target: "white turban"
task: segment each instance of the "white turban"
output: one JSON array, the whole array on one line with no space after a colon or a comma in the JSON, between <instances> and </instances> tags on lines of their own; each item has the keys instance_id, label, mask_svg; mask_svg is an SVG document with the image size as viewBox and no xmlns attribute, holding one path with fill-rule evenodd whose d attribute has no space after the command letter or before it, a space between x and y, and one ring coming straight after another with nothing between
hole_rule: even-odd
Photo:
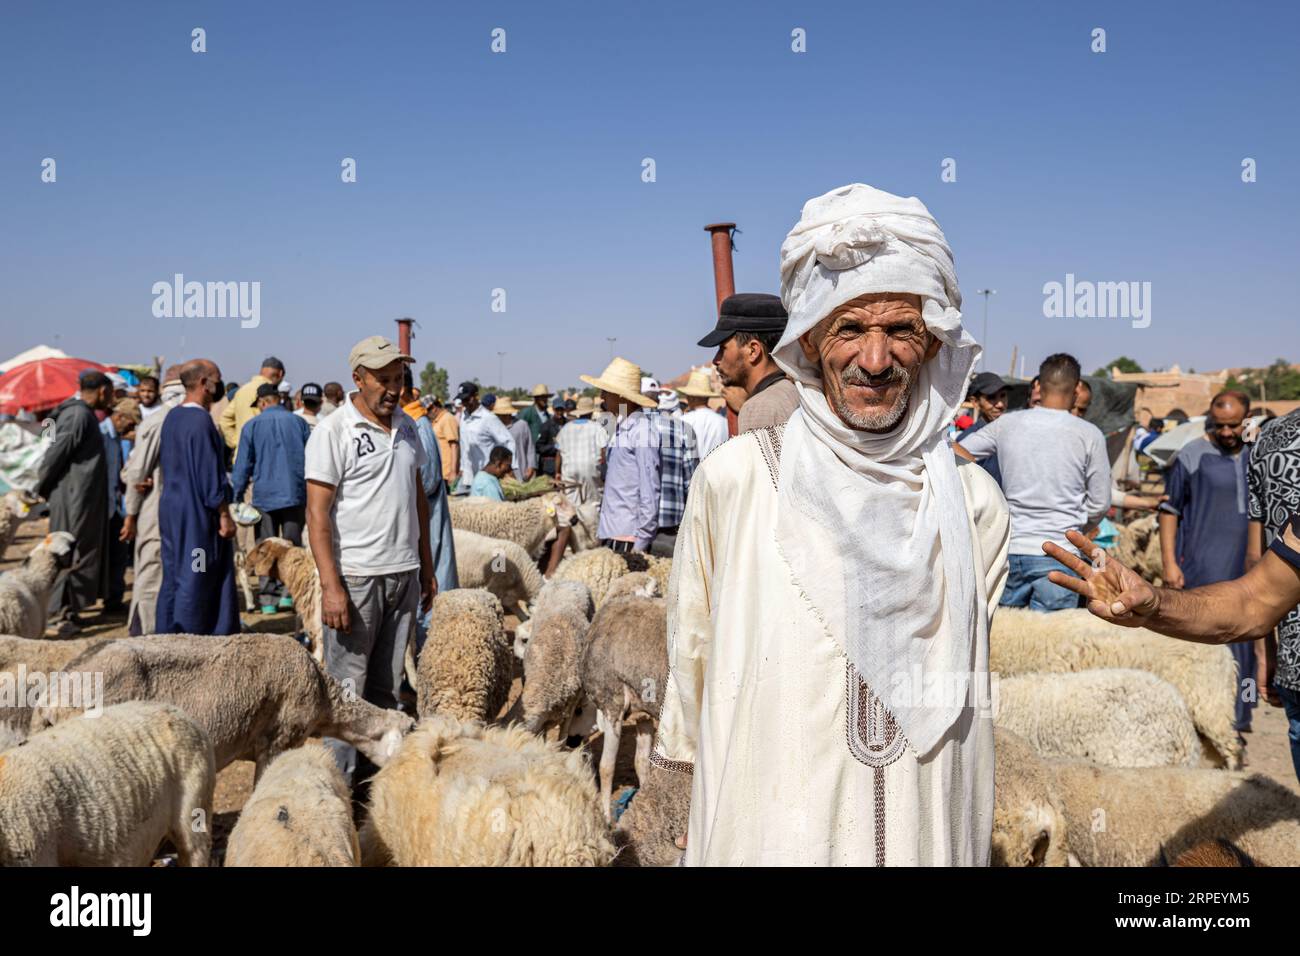
<instances>
[{"instance_id":1,"label":"white turban","mask_svg":"<svg viewBox=\"0 0 1300 956\"><path fill-rule=\"evenodd\" d=\"M786 426L783 442L776 543L797 584L865 682L884 703L917 756L930 752L969 706L968 680L975 667L975 643L988 626L984 595L976 594L974 561L963 488L946 435L980 348L961 326L960 296L951 252L940 228L922 202L854 183L809 201L781 248L782 299L789 314L788 325L772 356L795 380L801 404ZM797 340L839 306L868 293L909 293L921 296L924 324L943 343L938 353L917 371L904 416L886 433L850 429L831 408L823 392L820 366L807 360ZM915 688L940 684L952 692L916 700Z\"/></svg>"}]
</instances>

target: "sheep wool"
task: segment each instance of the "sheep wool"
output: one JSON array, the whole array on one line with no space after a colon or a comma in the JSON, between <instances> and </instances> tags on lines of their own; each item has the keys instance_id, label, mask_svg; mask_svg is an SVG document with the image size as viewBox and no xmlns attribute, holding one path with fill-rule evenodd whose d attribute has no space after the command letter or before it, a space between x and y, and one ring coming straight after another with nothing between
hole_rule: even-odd
<instances>
[{"instance_id":1,"label":"sheep wool","mask_svg":"<svg viewBox=\"0 0 1300 956\"><path fill-rule=\"evenodd\" d=\"M615 852L597 797L588 761L582 750L566 751L515 726L502 728L437 715L425 719L405 740L396 757L372 780L368 817L361 831L363 865L430 866L605 866Z\"/></svg>"},{"instance_id":2,"label":"sheep wool","mask_svg":"<svg viewBox=\"0 0 1300 956\"><path fill-rule=\"evenodd\" d=\"M321 589L318 571L313 557L307 548L293 545L287 538L271 537L259 541L244 557L244 568L253 574L275 578L283 582L293 600L295 609L309 642L313 657L319 662L323 660L323 645L321 611Z\"/></svg>"},{"instance_id":3,"label":"sheep wool","mask_svg":"<svg viewBox=\"0 0 1300 956\"><path fill-rule=\"evenodd\" d=\"M1130 669L1104 669L1069 673L1044 673L1002 678L997 682L995 725L1022 735L1040 754L1050 757L1073 757L1112 767L1196 766L1201 750L1193 720L1176 688L1149 672Z\"/></svg>"},{"instance_id":4,"label":"sheep wool","mask_svg":"<svg viewBox=\"0 0 1300 956\"><path fill-rule=\"evenodd\" d=\"M103 674L104 704L147 699L165 701L181 708L195 720L213 742L218 770L239 759L255 760L259 779L272 760L282 752L299 746L311 736L332 736L353 745L380 767L396 750L401 737L413 724L412 718L397 711L382 709L356 697L320 669L307 650L290 636L273 634L240 634L227 636L167 635L121 639L96 645L65 665L70 670ZM50 708L51 721L67 720L79 713L73 708Z\"/></svg>"},{"instance_id":5,"label":"sheep wool","mask_svg":"<svg viewBox=\"0 0 1300 956\"><path fill-rule=\"evenodd\" d=\"M5 552L16 536L19 526L30 514L30 506L24 501L20 492L12 490L0 497L0 557L4 556Z\"/></svg>"},{"instance_id":6,"label":"sheep wool","mask_svg":"<svg viewBox=\"0 0 1300 956\"><path fill-rule=\"evenodd\" d=\"M466 720L490 721L497 716L508 698L514 670L514 655L503 626L503 611L500 601L487 590L461 588L438 594L434 599L430 629L417 663L416 684L418 712L422 718L437 713Z\"/></svg>"},{"instance_id":7,"label":"sheep wool","mask_svg":"<svg viewBox=\"0 0 1300 956\"><path fill-rule=\"evenodd\" d=\"M498 598L505 609L518 608L521 602L531 602L543 587L544 580L535 560L521 547L512 541L490 537L462 529L454 529L453 534L457 575L461 589L486 589Z\"/></svg>"},{"instance_id":8,"label":"sheep wool","mask_svg":"<svg viewBox=\"0 0 1300 956\"><path fill-rule=\"evenodd\" d=\"M553 493L517 502L494 502L483 499L462 499L453 497L450 502L450 513L453 529L469 530L488 537L511 540L536 560L540 557L546 543L554 539L561 524L567 525L577 517L574 507L563 494Z\"/></svg>"},{"instance_id":9,"label":"sheep wool","mask_svg":"<svg viewBox=\"0 0 1300 956\"><path fill-rule=\"evenodd\" d=\"M184 866L209 865L215 768L212 747L202 729L176 707L160 703L134 702L106 708L100 716L79 718L36 734L22 746L0 753L0 865L57 866L148 866L164 837L170 837Z\"/></svg>"},{"instance_id":10,"label":"sheep wool","mask_svg":"<svg viewBox=\"0 0 1300 956\"><path fill-rule=\"evenodd\" d=\"M529 622L529 634L523 657L524 683L521 697L524 725L530 732L543 733L555 726L564 737L573 711L581 696L580 666L586 649L592 610L591 597L585 586L575 581L551 581L543 590L534 616Z\"/></svg>"},{"instance_id":11,"label":"sheep wool","mask_svg":"<svg viewBox=\"0 0 1300 956\"><path fill-rule=\"evenodd\" d=\"M1063 808L1042 759L1027 741L1013 732L998 727L995 744L995 804L990 853L990 865L1008 867L1067 866L1072 864L1068 848L1068 829Z\"/></svg>"},{"instance_id":12,"label":"sheep wool","mask_svg":"<svg viewBox=\"0 0 1300 956\"><path fill-rule=\"evenodd\" d=\"M1080 761L1042 759L1024 739L999 728L996 741L997 767L993 863L1005 865L1062 865L1067 861L1088 866L1153 866L1209 841L1226 840L1263 866L1300 866L1300 796L1266 777L1238 771L1179 767L1131 768L1100 767Z\"/></svg>"},{"instance_id":13,"label":"sheep wool","mask_svg":"<svg viewBox=\"0 0 1300 956\"><path fill-rule=\"evenodd\" d=\"M1235 661L1227 647L1173 640L1142 628L1121 628L1094 617L1085 609L1069 609L1047 613L1013 608L999 608L993 616L990 632L990 671L1006 676L1035 672L1072 672L1108 668L1130 668L1148 671L1174 685L1186 704L1199 734L1208 742L1211 758L1233 770L1241 767L1242 747L1234 726L1234 699L1238 687Z\"/></svg>"},{"instance_id":14,"label":"sheep wool","mask_svg":"<svg viewBox=\"0 0 1300 956\"><path fill-rule=\"evenodd\" d=\"M52 532L36 545L28 555L22 566L0 574L0 634L11 635L31 639L40 639L44 632L50 595L56 583L72 564L75 548L75 538L67 532Z\"/></svg>"},{"instance_id":15,"label":"sheep wool","mask_svg":"<svg viewBox=\"0 0 1300 956\"><path fill-rule=\"evenodd\" d=\"M676 846L676 840L686 834L688 829L692 775L674 773L652 765L647 776L615 827L614 838L619 850L613 866L663 867L677 865L684 852Z\"/></svg>"},{"instance_id":16,"label":"sheep wool","mask_svg":"<svg viewBox=\"0 0 1300 956\"><path fill-rule=\"evenodd\" d=\"M623 724L629 718L636 720L637 742L635 762L639 781L648 779L650 753L668 674L666 599L629 596L606 601L593 619L580 671L582 691L595 704L598 726L604 735L599 771L602 799L607 815L611 812L612 785Z\"/></svg>"},{"instance_id":17,"label":"sheep wool","mask_svg":"<svg viewBox=\"0 0 1300 956\"><path fill-rule=\"evenodd\" d=\"M358 836L352 817L351 792L330 750L318 742L310 741L297 749L286 751L273 761L243 808L228 841L224 865L228 867L352 867L361 864Z\"/></svg>"},{"instance_id":18,"label":"sheep wool","mask_svg":"<svg viewBox=\"0 0 1300 956\"><path fill-rule=\"evenodd\" d=\"M577 581L587 587L597 608L603 602L605 594L614 581L628 573L628 564L624 557L605 547L599 547L565 557L556 569L553 580Z\"/></svg>"}]
</instances>

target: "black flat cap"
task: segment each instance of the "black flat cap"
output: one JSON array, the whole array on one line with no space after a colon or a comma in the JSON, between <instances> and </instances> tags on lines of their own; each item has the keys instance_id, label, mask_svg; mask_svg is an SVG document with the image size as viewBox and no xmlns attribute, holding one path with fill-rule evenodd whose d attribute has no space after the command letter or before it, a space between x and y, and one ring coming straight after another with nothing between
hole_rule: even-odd
<instances>
[{"instance_id":1,"label":"black flat cap","mask_svg":"<svg viewBox=\"0 0 1300 956\"><path fill-rule=\"evenodd\" d=\"M981 372L974 377L968 390L968 395L981 395L988 396L1007 388L1005 381L999 376L991 372Z\"/></svg>"},{"instance_id":2,"label":"black flat cap","mask_svg":"<svg viewBox=\"0 0 1300 956\"><path fill-rule=\"evenodd\" d=\"M721 304L716 328L697 343L700 347L715 348L736 332L745 332L754 334L783 333L789 317L778 296L764 293L737 293L725 299Z\"/></svg>"},{"instance_id":3,"label":"black flat cap","mask_svg":"<svg viewBox=\"0 0 1300 956\"><path fill-rule=\"evenodd\" d=\"M261 383L256 390L256 397L249 407L257 407L258 403L264 398L269 397L279 397L278 386L270 383Z\"/></svg>"}]
</instances>

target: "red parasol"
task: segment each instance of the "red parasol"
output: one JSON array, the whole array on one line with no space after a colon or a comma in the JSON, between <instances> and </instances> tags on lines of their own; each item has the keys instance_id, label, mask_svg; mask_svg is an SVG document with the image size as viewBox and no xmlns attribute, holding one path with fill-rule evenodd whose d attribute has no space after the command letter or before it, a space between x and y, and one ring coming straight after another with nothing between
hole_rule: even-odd
<instances>
[{"instance_id":1,"label":"red parasol","mask_svg":"<svg viewBox=\"0 0 1300 956\"><path fill-rule=\"evenodd\" d=\"M46 411L55 407L78 391L78 379L81 372L90 369L106 372L111 371L110 367L88 360L68 357L43 359L19 365L0 376L0 414L16 414L22 409L35 413Z\"/></svg>"}]
</instances>

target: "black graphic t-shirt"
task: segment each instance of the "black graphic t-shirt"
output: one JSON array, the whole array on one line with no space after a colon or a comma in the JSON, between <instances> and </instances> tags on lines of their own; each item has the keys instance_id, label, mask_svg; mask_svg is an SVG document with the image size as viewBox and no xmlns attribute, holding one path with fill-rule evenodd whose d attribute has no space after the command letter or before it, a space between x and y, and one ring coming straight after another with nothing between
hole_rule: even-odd
<instances>
[{"instance_id":1,"label":"black graphic t-shirt","mask_svg":"<svg viewBox=\"0 0 1300 956\"><path fill-rule=\"evenodd\" d=\"M1282 539L1293 518L1300 510L1300 408L1269 423L1262 429L1251 453L1248 475L1250 520L1261 522L1265 528L1265 548ZM1285 615L1278 627L1277 685L1293 691L1300 691L1300 605Z\"/></svg>"}]
</instances>

